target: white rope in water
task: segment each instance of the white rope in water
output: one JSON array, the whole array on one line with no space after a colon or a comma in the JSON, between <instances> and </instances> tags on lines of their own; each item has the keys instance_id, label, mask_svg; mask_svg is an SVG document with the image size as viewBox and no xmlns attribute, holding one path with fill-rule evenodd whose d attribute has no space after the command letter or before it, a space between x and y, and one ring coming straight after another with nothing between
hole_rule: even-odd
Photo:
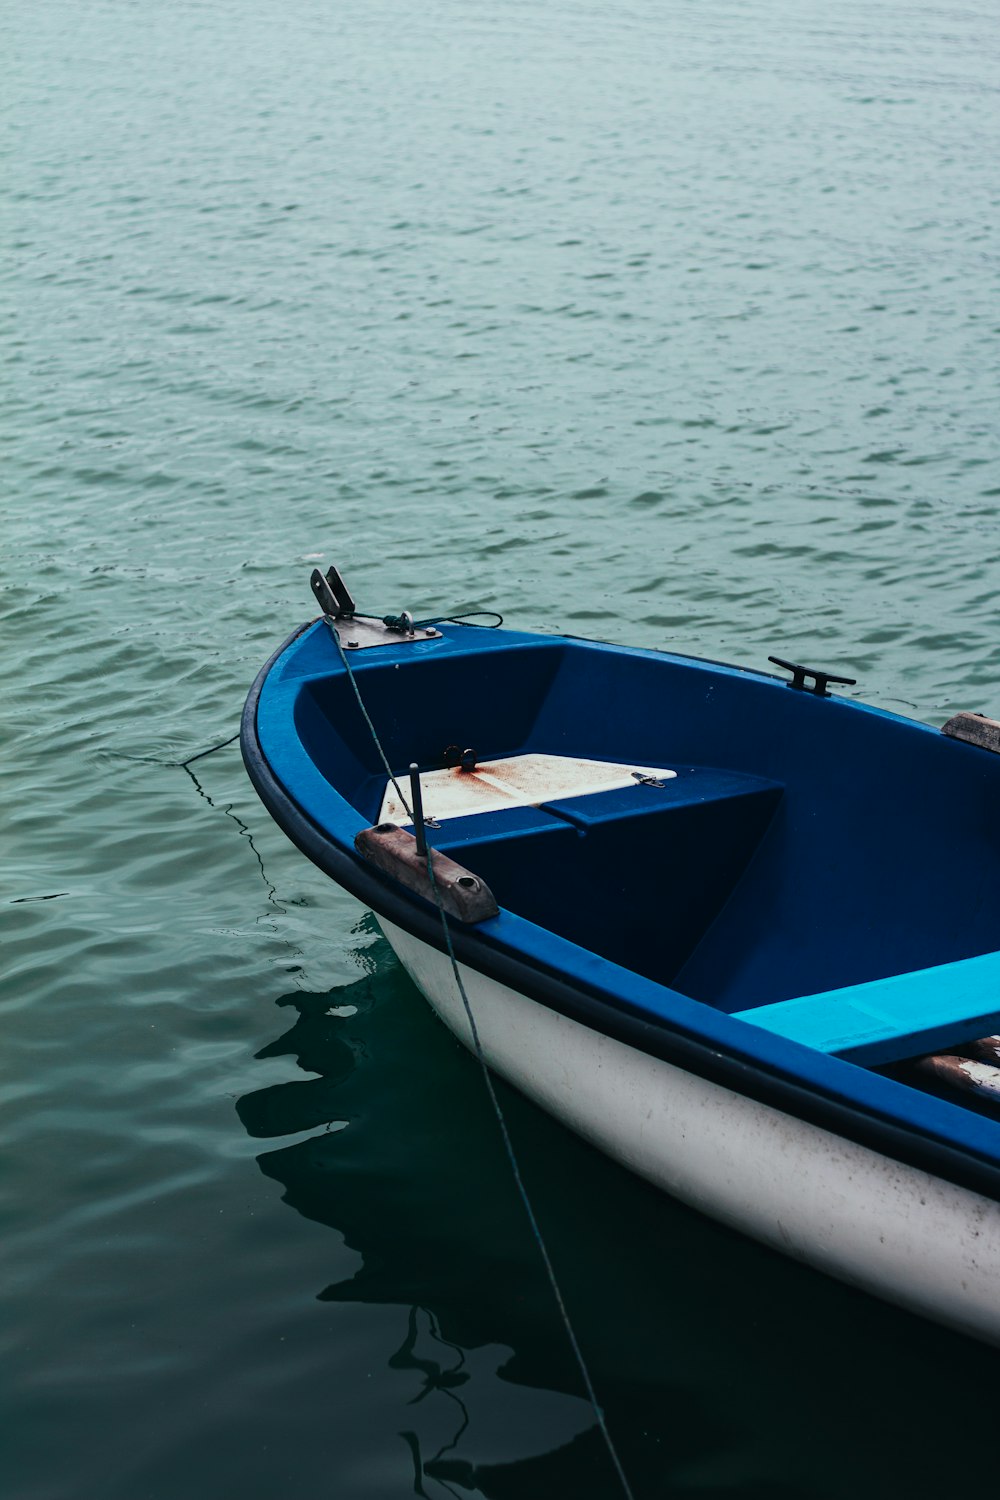
<instances>
[{"instance_id":1,"label":"white rope in water","mask_svg":"<svg viewBox=\"0 0 1000 1500\"><path fill-rule=\"evenodd\" d=\"M479 1063L513 1177L533 1235L539 1250L552 1293L599 1429L626 1500L635 1499L608 1428L581 1348L573 1327L548 1249L524 1182L506 1120L483 1049L474 1015L455 955L448 921L437 884L432 861L432 849L426 851L427 871L441 923L447 953L468 1023L476 1057ZM389 779L412 823L413 814L392 771L373 722L364 703L349 660L336 630L331 630L359 707Z\"/></svg>"}]
</instances>

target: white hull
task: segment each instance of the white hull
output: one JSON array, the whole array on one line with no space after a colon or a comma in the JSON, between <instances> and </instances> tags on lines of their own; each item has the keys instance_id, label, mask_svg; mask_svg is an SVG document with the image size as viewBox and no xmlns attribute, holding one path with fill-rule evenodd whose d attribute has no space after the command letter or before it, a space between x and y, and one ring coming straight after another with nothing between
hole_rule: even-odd
<instances>
[{"instance_id":1,"label":"white hull","mask_svg":"<svg viewBox=\"0 0 1000 1500\"><path fill-rule=\"evenodd\" d=\"M981 1339L1000 1345L1000 1204L714 1084L573 1021L464 965L461 971L486 1058L493 1068L554 1116L615 1159L693 1207L833 1276ZM448 957L380 918L382 929L406 969L437 1013L466 1046L473 1044Z\"/></svg>"}]
</instances>

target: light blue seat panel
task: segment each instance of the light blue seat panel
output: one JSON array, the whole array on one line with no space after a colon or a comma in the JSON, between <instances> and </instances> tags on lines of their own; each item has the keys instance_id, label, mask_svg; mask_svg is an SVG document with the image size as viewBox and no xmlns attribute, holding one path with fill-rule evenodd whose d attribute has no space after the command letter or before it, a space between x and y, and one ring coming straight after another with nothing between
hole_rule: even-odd
<instances>
[{"instance_id":1,"label":"light blue seat panel","mask_svg":"<svg viewBox=\"0 0 1000 1500\"><path fill-rule=\"evenodd\" d=\"M964 1043L1000 1031L1000 951L956 962L733 1013L737 1017L783 1037L866 1066L878 1066Z\"/></svg>"}]
</instances>

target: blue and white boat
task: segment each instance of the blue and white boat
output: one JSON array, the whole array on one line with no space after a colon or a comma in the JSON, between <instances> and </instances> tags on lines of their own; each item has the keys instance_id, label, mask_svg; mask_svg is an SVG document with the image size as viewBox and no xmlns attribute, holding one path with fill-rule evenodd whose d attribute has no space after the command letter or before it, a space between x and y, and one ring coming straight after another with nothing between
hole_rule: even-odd
<instances>
[{"instance_id":1,"label":"blue and white boat","mask_svg":"<svg viewBox=\"0 0 1000 1500\"><path fill-rule=\"evenodd\" d=\"M658 652L451 622L362 617L333 569L312 579L324 615L299 629L262 668L245 705L241 743L250 778L276 822L312 861L374 911L388 940L437 1013L467 1046L473 1038L447 945L450 938L485 1058L492 1068L597 1147L696 1208L836 1277L979 1338L1000 1343L1000 723L963 713L941 731L829 693L830 675L790 665L791 678ZM416 765L423 815L410 797L410 766Z\"/></svg>"}]
</instances>

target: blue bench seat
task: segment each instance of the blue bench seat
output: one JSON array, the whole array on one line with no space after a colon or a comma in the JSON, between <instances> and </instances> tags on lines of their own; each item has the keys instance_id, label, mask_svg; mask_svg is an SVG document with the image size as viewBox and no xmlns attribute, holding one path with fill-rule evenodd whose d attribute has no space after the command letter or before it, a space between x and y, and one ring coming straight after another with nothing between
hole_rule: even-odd
<instances>
[{"instance_id":1,"label":"blue bench seat","mask_svg":"<svg viewBox=\"0 0 1000 1500\"><path fill-rule=\"evenodd\" d=\"M550 801L538 807L511 808L443 820L439 829L429 831L429 841L485 880L500 905L590 950L660 982L668 985L732 892L767 829L783 791L776 782L709 767L678 767L674 778Z\"/></svg>"},{"instance_id":2,"label":"blue bench seat","mask_svg":"<svg viewBox=\"0 0 1000 1500\"><path fill-rule=\"evenodd\" d=\"M954 1046L1000 1031L1000 951L843 988L734 1012L736 1018L761 1026L778 1035L867 1066L878 1066Z\"/></svg>"}]
</instances>

